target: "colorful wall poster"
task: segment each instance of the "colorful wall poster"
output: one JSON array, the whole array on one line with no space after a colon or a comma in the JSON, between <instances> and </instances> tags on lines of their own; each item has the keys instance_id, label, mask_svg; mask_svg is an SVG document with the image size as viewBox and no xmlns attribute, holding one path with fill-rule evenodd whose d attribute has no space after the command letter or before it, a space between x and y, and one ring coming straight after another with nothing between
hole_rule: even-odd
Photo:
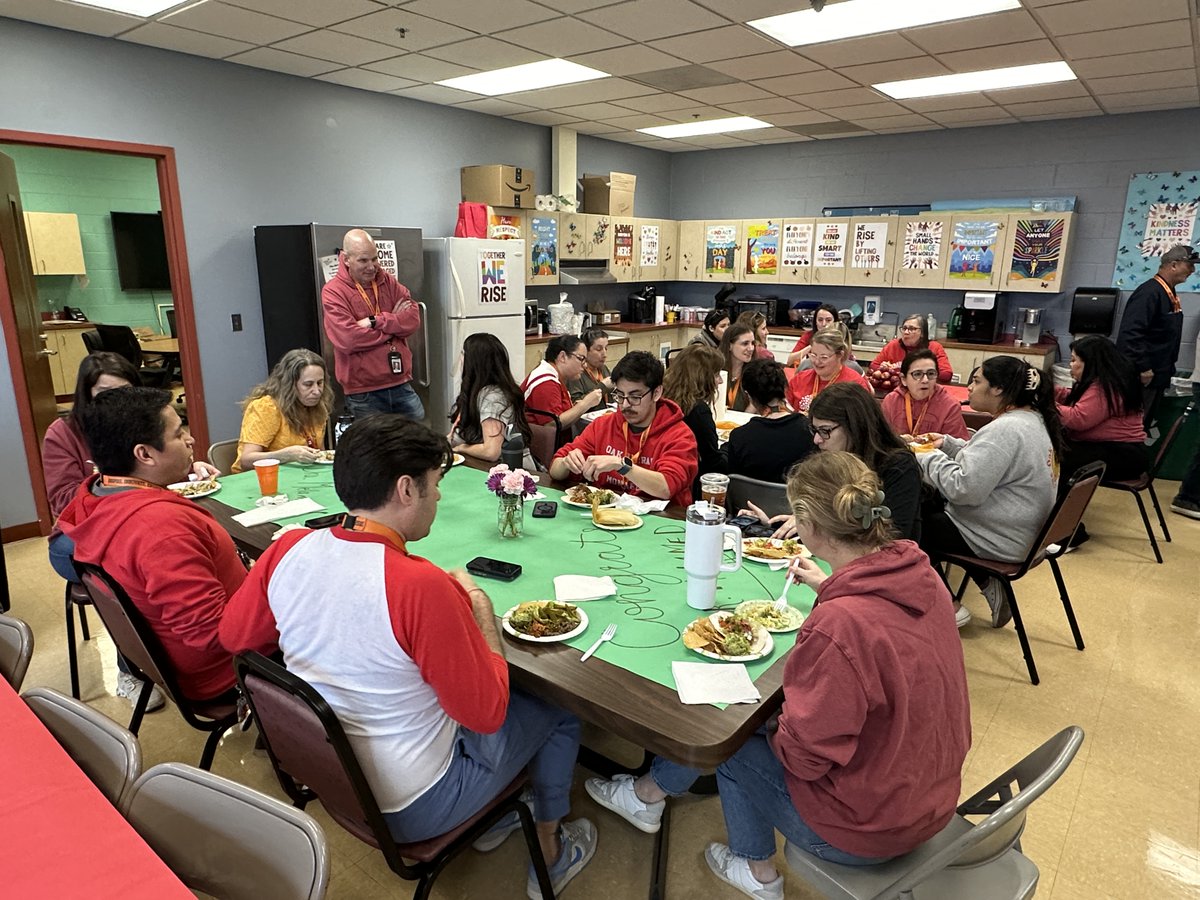
<instances>
[{"instance_id":1,"label":"colorful wall poster","mask_svg":"<svg viewBox=\"0 0 1200 900\"><path fill-rule=\"evenodd\" d=\"M1159 257L1176 244L1193 245L1200 235L1196 235L1196 219L1200 209L1200 171L1177 171L1169 173L1138 173L1131 175L1115 264L1112 286L1129 290L1152 278L1159 268ZM1195 275L1176 288L1178 292L1200 292L1200 275Z\"/></svg>"},{"instance_id":2,"label":"colorful wall poster","mask_svg":"<svg viewBox=\"0 0 1200 900\"><path fill-rule=\"evenodd\" d=\"M640 267L657 267L659 263L659 243L660 227L656 225L648 225L642 224L640 228Z\"/></svg>"},{"instance_id":3,"label":"colorful wall poster","mask_svg":"<svg viewBox=\"0 0 1200 900\"><path fill-rule=\"evenodd\" d=\"M1061 218L1039 218L1035 219L1020 219L1016 221L1012 256L1009 267L1009 280L1033 280L1050 283L1058 281L1066 222Z\"/></svg>"},{"instance_id":4,"label":"colorful wall poster","mask_svg":"<svg viewBox=\"0 0 1200 900\"><path fill-rule=\"evenodd\" d=\"M557 274L557 231L558 221L556 216L543 217L533 216L530 220L531 246L529 250L531 276L553 276Z\"/></svg>"},{"instance_id":5,"label":"colorful wall poster","mask_svg":"<svg viewBox=\"0 0 1200 900\"><path fill-rule=\"evenodd\" d=\"M852 244L851 268L868 269L881 268L884 264L888 234L888 222L855 222Z\"/></svg>"},{"instance_id":6,"label":"colorful wall poster","mask_svg":"<svg viewBox=\"0 0 1200 900\"><path fill-rule=\"evenodd\" d=\"M705 225L705 273L710 274L733 274L734 263L737 240L737 227L732 224Z\"/></svg>"},{"instance_id":7,"label":"colorful wall poster","mask_svg":"<svg viewBox=\"0 0 1200 900\"><path fill-rule=\"evenodd\" d=\"M483 250L478 253L480 272L480 302L485 303L502 303L506 301L507 280L506 275L506 252L502 250Z\"/></svg>"},{"instance_id":8,"label":"colorful wall poster","mask_svg":"<svg viewBox=\"0 0 1200 900\"><path fill-rule=\"evenodd\" d=\"M499 213L493 212L489 217L488 237L492 239L507 240L517 240L522 239L522 226L520 213Z\"/></svg>"},{"instance_id":9,"label":"colorful wall poster","mask_svg":"<svg viewBox=\"0 0 1200 900\"><path fill-rule=\"evenodd\" d=\"M1000 221L993 219L957 221L953 224L948 272L948 278L968 283L981 280L990 281L995 263L997 247L1001 235Z\"/></svg>"},{"instance_id":10,"label":"colorful wall poster","mask_svg":"<svg viewBox=\"0 0 1200 900\"><path fill-rule=\"evenodd\" d=\"M801 223L787 223L784 227L781 263L784 268L803 267L812 266L813 224L809 222Z\"/></svg>"},{"instance_id":11,"label":"colorful wall poster","mask_svg":"<svg viewBox=\"0 0 1200 900\"><path fill-rule=\"evenodd\" d=\"M746 274L751 275L769 276L778 274L778 258L780 231L778 221L747 222L745 239L746 255Z\"/></svg>"},{"instance_id":12,"label":"colorful wall poster","mask_svg":"<svg viewBox=\"0 0 1200 900\"><path fill-rule=\"evenodd\" d=\"M627 223L614 225L613 262L619 266L631 266L633 262L633 249L634 233L632 224Z\"/></svg>"},{"instance_id":13,"label":"colorful wall poster","mask_svg":"<svg viewBox=\"0 0 1200 900\"><path fill-rule=\"evenodd\" d=\"M845 257L846 241L849 229L849 223L843 222L817 222L816 227L816 247L814 255L814 266L821 268L840 268L845 266Z\"/></svg>"},{"instance_id":14,"label":"colorful wall poster","mask_svg":"<svg viewBox=\"0 0 1200 900\"><path fill-rule=\"evenodd\" d=\"M902 269L933 270L937 269L941 254L944 226L942 221L911 221L906 223L902 249Z\"/></svg>"}]
</instances>

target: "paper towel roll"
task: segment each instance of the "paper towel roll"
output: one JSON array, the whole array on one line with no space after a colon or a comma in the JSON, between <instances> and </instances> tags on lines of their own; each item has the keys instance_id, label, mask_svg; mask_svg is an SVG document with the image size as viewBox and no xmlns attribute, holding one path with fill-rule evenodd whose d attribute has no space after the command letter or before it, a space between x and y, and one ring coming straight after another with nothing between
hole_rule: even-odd
<instances>
[{"instance_id":1,"label":"paper towel roll","mask_svg":"<svg viewBox=\"0 0 1200 900\"><path fill-rule=\"evenodd\" d=\"M665 322L665 296L661 295L657 295L655 298L655 310L654 319L655 323L661 324Z\"/></svg>"},{"instance_id":2,"label":"paper towel roll","mask_svg":"<svg viewBox=\"0 0 1200 900\"><path fill-rule=\"evenodd\" d=\"M719 380L717 393L714 405L714 419L719 422L724 418L727 412L727 391L729 375L728 370L721 370L719 374Z\"/></svg>"},{"instance_id":3,"label":"paper towel roll","mask_svg":"<svg viewBox=\"0 0 1200 900\"><path fill-rule=\"evenodd\" d=\"M547 211L551 209L548 202L551 199L546 195L535 195L535 209L541 211Z\"/></svg>"}]
</instances>

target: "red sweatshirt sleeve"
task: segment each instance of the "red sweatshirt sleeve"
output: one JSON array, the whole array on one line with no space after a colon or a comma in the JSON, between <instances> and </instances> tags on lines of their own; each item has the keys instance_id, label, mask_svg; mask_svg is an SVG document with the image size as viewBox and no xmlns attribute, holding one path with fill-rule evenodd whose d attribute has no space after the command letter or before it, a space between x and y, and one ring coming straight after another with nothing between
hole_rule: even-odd
<instances>
[{"instance_id":1,"label":"red sweatshirt sleeve","mask_svg":"<svg viewBox=\"0 0 1200 900\"><path fill-rule=\"evenodd\" d=\"M808 346L811 342L813 331L806 331L798 339L791 352L798 352Z\"/></svg>"},{"instance_id":2,"label":"red sweatshirt sleeve","mask_svg":"<svg viewBox=\"0 0 1200 900\"><path fill-rule=\"evenodd\" d=\"M379 329L370 329L357 325L359 320L367 316L364 310L361 315L353 308L347 285L338 278L327 284L322 291L323 323L330 342L340 351L344 353L366 350L386 344L389 337Z\"/></svg>"},{"instance_id":3,"label":"red sweatshirt sleeve","mask_svg":"<svg viewBox=\"0 0 1200 900\"><path fill-rule=\"evenodd\" d=\"M1068 431L1083 432L1095 427L1111 418L1103 392L1094 382L1084 392L1077 402L1071 407L1060 402L1056 404L1062 427Z\"/></svg>"},{"instance_id":4,"label":"red sweatshirt sleeve","mask_svg":"<svg viewBox=\"0 0 1200 900\"><path fill-rule=\"evenodd\" d=\"M390 619L397 642L417 665L424 679L433 689L443 710L462 726L480 733L493 733L501 727L506 716L509 697L508 671L506 661L489 647L474 619L470 600L465 591L454 579L431 564L415 573L410 566L403 577L389 555L385 576Z\"/></svg>"},{"instance_id":5,"label":"red sweatshirt sleeve","mask_svg":"<svg viewBox=\"0 0 1200 900\"><path fill-rule=\"evenodd\" d=\"M654 449L654 462L652 468L663 476L667 483L669 495L666 499L687 507L691 500L693 483L698 473L699 463L696 439L690 428L682 421L662 435Z\"/></svg>"},{"instance_id":6,"label":"red sweatshirt sleeve","mask_svg":"<svg viewBox=\"0 0 1200 900\"><path fill-rule=\"evenodd\" d=\"M883 348L870 363L868 368L871 372L877 370L883 362L901 362L905 356L902 348L901 348L899 339L893 339L887 342Z\"/></svg>"},{"instance_id":7,"label":"red sweatshirt sleeve","mask_svg":"<svg viewBox=\"0 0 1200 900\"><path fill-rule=\"evenodd\" d=\"M604 442L602 431L607 419L614 418L620 418L618 414L600 417L587 426L580 435L560 448L555 454L554 458L557 459L565 456L573 449L579 449L585 457L598 454L597 447L603 446Z\"/></svg>"},{"instance_id":8,"label":"red sweatshirt sleeve","mask_svg":"<svg viewBox=\"0 0 1200 900\"><path fill-rule=\"evenodd\" d=\"M222 645L231 655L252 649L265 654L274 653L278 648L279 635L276 621L268 602L268 586L275 569L280 561L296 542L312 532L306 529L287 533L274 542L259 558L241 586L229 600L219 626L219 636Z\"/></svg>"},{"instance_id":9,"label":"red sweatshirt sleeve","mask_svg":"<svg viewBox=\"0 0 1200 900\"><path fill-rule=\"evenodd\" d=\"M936 341L930 341L929 348L935 355L938 374L938 382L945 384L950 383L953 375L953 369L946 353L942 345Z\"/></svg>"},{"instance_id":10,"label":"red sweatshirt sleeve","mask_svg":"<svg viewBox=\"0 0 1200 900\"><path fill-rule=\"evenodd\" d=\"M52 423L45 434L42 451L43 469L51 515L58 517L72 499L80 486L93 471L86 461L86 448L81 438L74 431L66 420L59 419Z\"/></svg>"},{"instance_id":11,"label":"red sweatshirt sleeve","mask_svg":"<svg viewBox=\"0 0 1200 900\"><path fill-rule=\"evenodd\" d=\"M376 329L394 337L406 337L414 333L420 326L420 309L405 286L396 282L391 288L394 298L390 311L382 311L376 318Z\"/></svg>"}]
</instances>

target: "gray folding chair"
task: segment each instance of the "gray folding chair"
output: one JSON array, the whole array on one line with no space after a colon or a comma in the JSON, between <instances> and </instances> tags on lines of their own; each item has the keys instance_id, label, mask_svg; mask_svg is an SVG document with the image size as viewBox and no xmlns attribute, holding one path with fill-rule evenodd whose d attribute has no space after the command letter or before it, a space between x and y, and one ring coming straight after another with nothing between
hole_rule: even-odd
<instances>
[{"instance_id":1,"label":"gray folding chair","mask_svg":"<svg viewBox=\"0 0 1200 900\"><path fill-rule=\"evenodd\" d=\"M768 482L741 475L731 474L728 488L727 507L735 513L741 509L746 508L746 501L752 501L769 516L792 513L788 503L785 484Z\"/></svg>"},{"instance_id":2,"label":"gray folding chair","mask_svg":"<svg viewBox=\"0 0 1200 900\"><path fill-rule=\"evenodd\" d=\"M64 749L102 793L116 806L120 807L126 795L141 772L141 751L137 738L128 730L84 703L50 688L38 687L24 692L21 697Z\"/></svg>"},{"instance_id":3,"label":"gray folding chair","mask_svg":"<svg viewBox=\"0 0 1200 900\"><path fill-rule=\"evenodd\" d=\"M207 460L218 469L221 475L228 475L232 473L232 467L237 458L238 439L214 442L208 449Z\"/></svg>"},{"instance_id":4,"label":"gray folding chair","mask_svg":"<svg viewBox=\"0 0 1200 900\"><path fill-rule=\"evenodd\" d=\"M959 806L956 814L942 831L908 854L877 866L853 867L829 863L788 843L784 854L791 869L825 897L840 900L1023 900L1034 896L1039 876L1037 866L1020 852L1020 837L1024 829L1027 808L1064 774L1083 742L1084 732L1079 726L1068 726ZM964 816L987 816L975 825Z\"/></svg>"},{"instance_id":5,"label":"gray folding chair","mask_svg":"<svg viewBox=\"0 0 1200 900\"><path fill-rule=\"evenodd\" d=\"M33 651L34 643L33 633L27 623L20 619L9 615L0 615L0 675L8 681L15 691L19 691L27 671Z\"/></svg>"},{"instance_id":6,"label":"gray folding chair","mask_svg":"<svg viewBox=\"0 0 1200 900\"><path fill-rule=\"evenodd\" d=\"M329 874L329 858L325 836L319 825L308 814L260 792L211 773L178 763L166 763L153 767L136 781L125 805L126 818L159 857L191 889L225 900L319 900L325 895Z\"/></svg>"}]
</instances>

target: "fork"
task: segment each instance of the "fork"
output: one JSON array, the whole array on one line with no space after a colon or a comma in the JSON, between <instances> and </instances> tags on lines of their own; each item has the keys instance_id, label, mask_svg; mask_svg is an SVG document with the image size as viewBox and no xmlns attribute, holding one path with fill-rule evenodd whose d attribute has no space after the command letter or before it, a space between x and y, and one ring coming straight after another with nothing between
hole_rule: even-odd
<instances>
[{"instance_id":1,"label":"fork","mask_svg":"<svg viewBox=\"0 0 1200 900\"><path fill-rule=\"evenodd\" d=\"M794 582L794 576L790 569L779 597L774 604L775 609L781 610L787 607L787 593L790 587Z\"/></svg>"},{"instance_id":2,"label":"fork","mask_svg":"<svg viewBox=\"0 0 1200 900\"><path fill-rule=\"evenodd\" d=\"M602 643L609 641L614 637L617 629L616 622L607 626L595 643L584 653L579 662L584 662L595 653Z\"/></svg>"}]
</instances>

